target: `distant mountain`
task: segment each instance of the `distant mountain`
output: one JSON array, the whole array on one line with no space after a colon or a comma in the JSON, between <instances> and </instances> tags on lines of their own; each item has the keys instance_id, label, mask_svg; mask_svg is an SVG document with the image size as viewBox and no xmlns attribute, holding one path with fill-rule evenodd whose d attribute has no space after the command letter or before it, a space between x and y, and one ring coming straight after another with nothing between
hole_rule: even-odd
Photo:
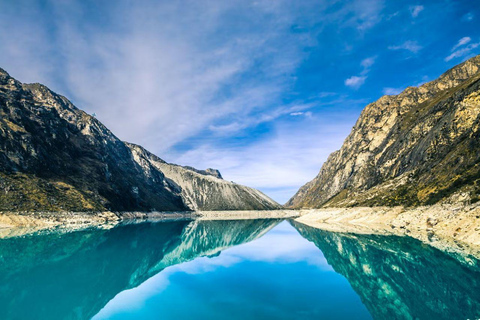
<instances>
[{"instance_id":1,"label":"distant mountain","mask_svg":"<svg viewBox=\"0 0 480 320\"><path fill-rule=\"evenodd\" d=\"M181 196L185 204L192 210L248 210L271 209L279 209L281 206L261 192L257 190L234 183L229 181L223 180L219 171L214 169L198 170L194 168L167 163L140 146L127 143L133 154L136 162L147 172L152 167L162 172L170 184L174 185Z\"/></svg>"},{"instance_id":2,"label":"distant mountain","mask_svg":"<svg viewBox=\"0 0 480 320\"><path fill-rule=\"evenodd\" d=\"M145 150L126 143L120 140L95 118L80 110L64 97L57 94L40 84L23 84L9 76L4 70L0 69L0 211L102 211L106 210L121 211L169 211L203 209L216 210L241 209L272 209L281 207L276 203L256 190L223 181L218 171L210 169L204 171L186 167L170 165ZM168 169L168 177L162 172L161 168ZM217 199L214 205L210 199ZM175 182L177 176L181 179Z\"/></svg>"},{"instance_id":3,"label":"distant mountain","mask_svg":"<svg viewBox=\"0 0 480 320\"><path fill-rule=\"evenodd\" d=\"M360 206L399 205L413 206L433 204L439 202L475 202L480 200L480 56L476 56L446 72L436 80L417 87L409 87L397 96L384 96L377 101L367 105L340 150L332 153L324 164L316 178L302 187L286 205L293 208L338 207Z\"/></svg>"}]
</instances>

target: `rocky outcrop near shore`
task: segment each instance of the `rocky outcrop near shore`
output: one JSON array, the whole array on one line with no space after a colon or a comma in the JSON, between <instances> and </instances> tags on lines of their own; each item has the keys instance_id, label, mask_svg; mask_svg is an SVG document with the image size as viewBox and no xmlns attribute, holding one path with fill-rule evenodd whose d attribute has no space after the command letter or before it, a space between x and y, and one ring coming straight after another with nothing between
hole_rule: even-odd
<instances>
[{"instance_id":1,"label":"rocky outcrop near shore","mask_svg":"<svg viewBox=\"0 0 480 320\"><path fill-rule=\"evenodd\" d=\"M157 157L140 147L127 144L119 139L94 117L80 110L64 97L53 92L41 84L23 84L9 76L4 70L0 69L0 211L57 212L63 211L92 212L117 211L184 211L200 209L211 210L258 210L280 208L278 204L258 191L222 180L221 173L214 169L200 170L167 164Z\"/></svg>"},{"instance_id":2,"label":"rocky outcrop near shore","mask_svg":"<svg viewBox=\"0 0 480 320\"><path fill-rule=\"evenodd\" d=\"M367 105L340 150L332 153L322 167L317 177L300 189L294 197L288 201L287 206L294 208L342 207L363 206L410 206L431 205L439 202L462 203L473 203L480 200L480 56L476 56L446 72L436 80L417 87L410 87L398 95L382 97L377 101Z\"/></svg>"}]
</instances>

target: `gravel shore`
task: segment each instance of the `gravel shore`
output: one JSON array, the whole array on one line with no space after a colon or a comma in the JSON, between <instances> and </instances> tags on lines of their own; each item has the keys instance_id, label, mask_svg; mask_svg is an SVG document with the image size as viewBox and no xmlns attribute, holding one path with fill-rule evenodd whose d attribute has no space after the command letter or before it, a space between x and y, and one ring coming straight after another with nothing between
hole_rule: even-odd
<instances>
[{"instance_id":1,"label":"gravel shore","mask_svg":"<svg viewBox=\"0 0 480 320\"><path fill-rule=\"evenodd\" d=\"M300 210L300 217L296 221L316 228L336 232L410 236L441 250L468 255L480 258L480 204L470 205L445 205L440 205L412 208L395 207L391 208L383 207L335 208L312 210Z\"/></svg>"}]
</instances>

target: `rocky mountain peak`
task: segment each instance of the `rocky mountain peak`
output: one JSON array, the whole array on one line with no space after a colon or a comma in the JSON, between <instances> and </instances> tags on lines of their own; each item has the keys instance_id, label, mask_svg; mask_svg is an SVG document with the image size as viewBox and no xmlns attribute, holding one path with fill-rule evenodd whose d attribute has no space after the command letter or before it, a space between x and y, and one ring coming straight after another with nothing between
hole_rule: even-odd
<instances>
[{"instance_id":1,"label":"rocky mountain peak","mask_svg":"<svg viewBox=\"0 0 480 320\"><path fill-rule=\"evenodd\" d=\"M0 68L0 77L9 77L9 75L4 69Z\"/></svg>"},{"instance_id":2,"label":"rocky mountain peak","mask_svg":"<svg viewBox=\"0 0 480 320\"><path fill-rule=\"evenodd\" d=\"M222 179L223 179L223 178L219 170L210 168L207 168L205 171L206 173L211 175L217 178Z\"/></svg>"}]
</instances>

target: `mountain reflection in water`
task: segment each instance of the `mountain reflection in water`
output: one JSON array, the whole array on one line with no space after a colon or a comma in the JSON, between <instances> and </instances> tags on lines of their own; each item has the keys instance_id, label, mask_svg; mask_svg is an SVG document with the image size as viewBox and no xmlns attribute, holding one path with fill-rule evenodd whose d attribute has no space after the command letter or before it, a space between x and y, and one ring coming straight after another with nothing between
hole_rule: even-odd
<instances>
[{"instance_id":1,"label":"mountain reflection in water","mask_svg":"<svg viewBox=\"0 0 480 320\"><path fill-rule=\"evenodd\" d=\"M471 260L471 265L457 261L447 254L409 238L342 234L323 231L296 223L272 219L220 221L193 220L128 224L108 229L95 228L72 232L55 232L34 234L0 240L0 319L183 319L249 318L257 319L418 319L474 319L480 317L480 269L478 260Z\"/></svg>"},{"instance_id":2,"label":"mountain reflection in water","mask_svg":"<svg viewBox=\"0 0 480 320\"><path fill-rule=\"evenodd\" d=\"M314 243L323 253L336 272L345 276L375 319L480 319L480 262L470 257L469 263L461 263L446 253L408 237L331 233L297 223L293 223L301 235Z\"/></svg>"}]
</instances>

